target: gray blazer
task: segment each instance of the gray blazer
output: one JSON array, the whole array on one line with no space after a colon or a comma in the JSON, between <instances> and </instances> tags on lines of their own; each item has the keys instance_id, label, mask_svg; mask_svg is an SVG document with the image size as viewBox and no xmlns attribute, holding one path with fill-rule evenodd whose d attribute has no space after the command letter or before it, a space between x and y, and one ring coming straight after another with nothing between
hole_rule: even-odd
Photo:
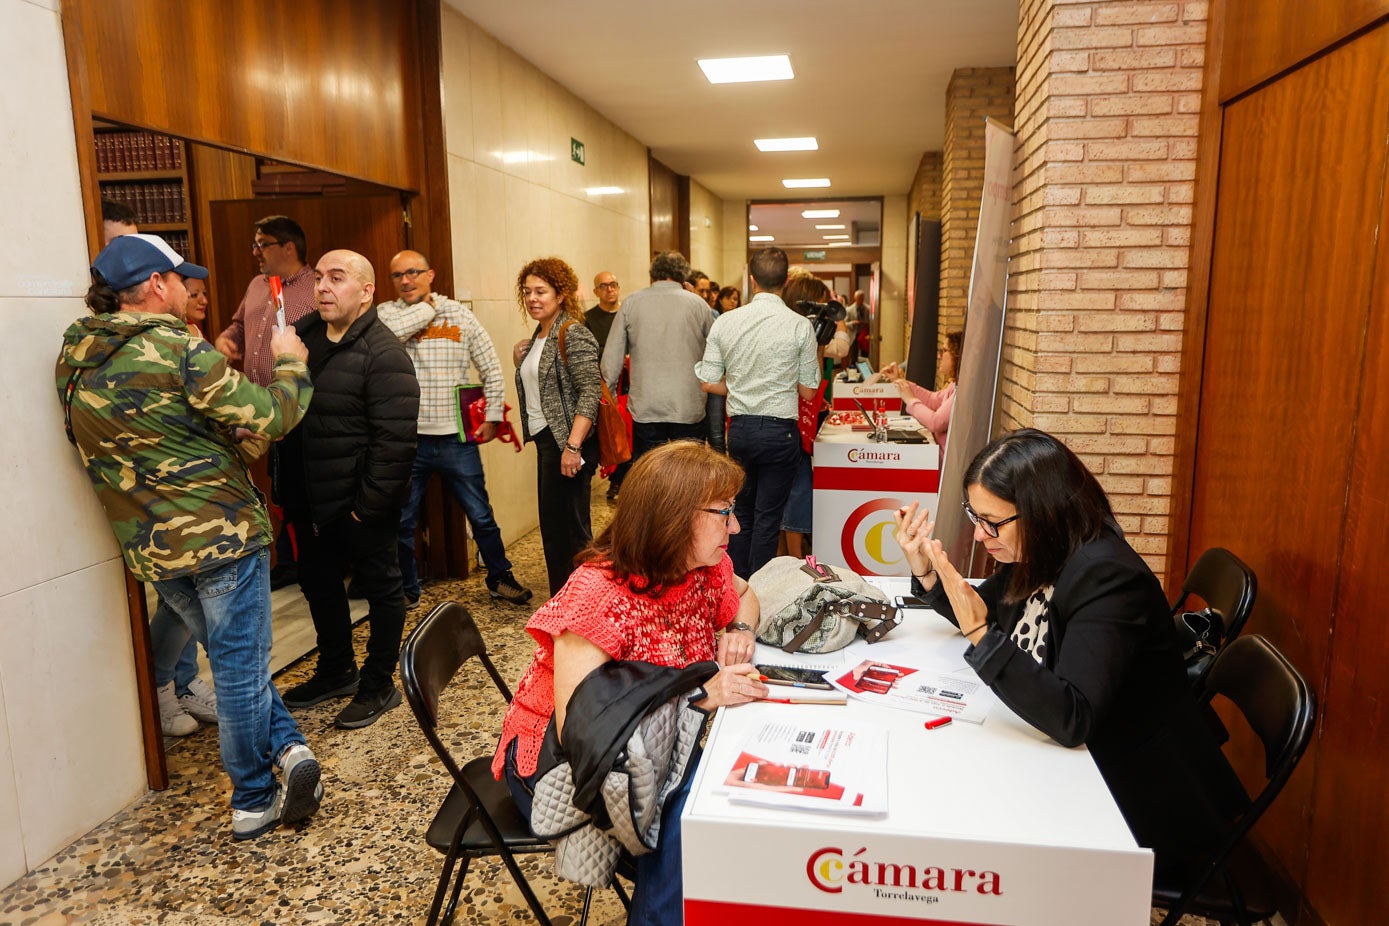
<instances>
[{"instance_id":1,"label":"gray blazer","mask_svg":"<svg viewBox=\"0 0 1389 926\"><path fill-rule=\"evenodd\" d=\"M588 434L596 437L596 419L601 396L601 384L597 340L586 326L564 319L556 324L543 346L538 368L541 406L553 437L560 448L568 441L574 418L582 415L595 423ZM524 387L518 365L515 374L515 386L519 398L520 414L525 442L534 439L527 417ZM564 330L566 363L559 362L558 341L562 325ZM537 326L531 341L539 336L541 329ZM520 357L523 362L529 352L528 348Z\"/></svg>"}]
</instances>

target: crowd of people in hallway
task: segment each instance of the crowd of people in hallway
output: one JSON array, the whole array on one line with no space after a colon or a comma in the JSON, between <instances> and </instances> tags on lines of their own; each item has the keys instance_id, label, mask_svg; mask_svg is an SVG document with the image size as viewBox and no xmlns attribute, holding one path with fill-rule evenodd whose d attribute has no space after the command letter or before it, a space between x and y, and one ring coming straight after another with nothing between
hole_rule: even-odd
<instances>
[{"instance_id":1,"label":"crowd of people in hallway","mask_svg":"<svg viewBox=\"0 0 1389 926\"><path fill-rule=\"evenodd\" d=\"M209 342L202 333L208 271L129 223L117 229L91 267L90 313L66 330L55 376L68 430L133 575L158 593L152 629L162 719L169 733L187 732L182 716L217 723L223 767L233 783L231 836L247 840L314 815L324 798L323 770L290 711L345 698L336 726L359 730L402 703L394 677L407 613L421 598L415 539L427 480L437 472L468 518L491 597L524 607L534 596L515 576L488 494L479 447L507 428L502 359L468 302L437 293L428 255L403 249L388 264L395 299L379 300L374 266L360 253L332 248L309 267L304 230L284 215L255 222L251 246L260 267L230 323ZM613 272L594 276L595 307L583 308L577 272L557 256L530 260L515 276L517 306L533 329L510 349L522 441L535 447L537 509L549 594L526 626L538 648L504 723L493 771L526 810L539 772L561 746L570 698L605 663L635 663L701 713L767 696L750 663L761 611L748 580L777 555L784 530L796 556L810 525L810 452L828 370L853 358L865 317L861 293L844 321L817 323L805 314L833 299L827 284L770 247L751 256L747 304L668 251L650 261L649 285L625 297ZM896 539L910 564L914 591L959 628L973 669L1020 716L1064 745L1089 744L1126 820L1164 866L1205 848L1221 834L1235 790L1190 697L1159 583L1119 532L1104 492L1076 456L1048 434L1024 430L996 439L972 461L963 481L975 537L1003 568L976 590L959 575L915 506L897 512ZM280 695L269 673L271 548L293 563L318 636L313 675ZM679 921L679 812L688 791L674 791L663 808L662 843L635 863L640 922ZM594 538L589 504L599 461L597 415L604 388L623 396L632 421L632 459L608 474L616 510L609 528ZM952 333L938 356L947 386L937 392L909 382L894 364L884 369L917 419L945 441L962 344ZM368 604L366 660L356 665L346 581L349 575ZM281 535L252 470L265 457ZM215 685L197 679L195 644L205 647Z\"/></svg>"}]
</instances>

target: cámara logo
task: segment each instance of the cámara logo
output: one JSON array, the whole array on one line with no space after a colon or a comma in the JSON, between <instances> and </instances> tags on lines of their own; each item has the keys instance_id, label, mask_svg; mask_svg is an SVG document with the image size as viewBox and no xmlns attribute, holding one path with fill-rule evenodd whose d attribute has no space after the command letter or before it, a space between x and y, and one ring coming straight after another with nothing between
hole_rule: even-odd
<instances>
[{"instance_id":1,"label":"c\u00e1mara logo","mask_svg":"<svg viewBox=\"0 0 1389 926\"><path fill-rule=\"evenodd\" d=\"M1000 875L993 871L915 865L896 862L886 862L860 858L868 849L862 847L847 860L839 847L825 847L809 855L806 868L807 877L816 888L827 893L842 893L846 884L880 888L903 888L927 891L968 892L1001 896Z\"/></svg>"},{"instance_id":2,"label":"c\u00e1mara logo","mask_svg":"<svg viewBox=\"0 0 1389 926\"><path fill-rule=\"evenodd\" d=\"M852 448L846 455L849 462L857 463L861 461L894 462L900 462L902 457L900 452L873 450L874 449Z\"/></svg>"}]
</instances>

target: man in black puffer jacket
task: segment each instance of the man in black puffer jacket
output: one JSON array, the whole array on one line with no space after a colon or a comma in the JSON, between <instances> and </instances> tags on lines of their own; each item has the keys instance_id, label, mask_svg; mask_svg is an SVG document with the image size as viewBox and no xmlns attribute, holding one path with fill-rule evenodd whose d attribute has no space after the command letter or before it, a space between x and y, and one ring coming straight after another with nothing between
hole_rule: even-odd
<instances>
[{"instance_id":1,"label":"man in black puffer jacket","mask_svg":"<svg viewBox=\"0 0 1389 926\"><path fill-rule=\"evenodd\" d=\"M402 701L393 680L404 624L404 597L395 541L402 507L407 497L416 444L419 388L413 367L400 341L379 321L373 307L374 269L362 255L339 249L323 255L315 271L317 310L294 325L308 348L315 397L311 412L283 444L275 485L297 533L300 581L317 633L319 656L313 677L283 694L285 705L296 709L356 693L336 718L336 726L349 729L367 726ZM370 604L367 655L359 676L353 651L349 603L343 580L348 568Z\"/></svg>"}]
</instances>

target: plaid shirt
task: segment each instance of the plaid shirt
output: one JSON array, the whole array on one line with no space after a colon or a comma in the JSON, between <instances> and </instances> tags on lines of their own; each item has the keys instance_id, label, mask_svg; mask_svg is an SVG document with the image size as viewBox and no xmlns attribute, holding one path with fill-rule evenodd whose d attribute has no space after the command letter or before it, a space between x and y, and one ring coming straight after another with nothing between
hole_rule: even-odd
<instances>
[{"instance_id":1,"label":"plaid shirt","mask_svg":"<svg viewBox=\"0 0 1389 926\"><path fill-rule=\"evenodd\" d=\"M503 419L504 385L501 366L491 339L471 310L471 304L433 293L413 306L397 300L377 305L379 320L404 343L420 384L420 408L418 433L425 435L445 435L458 433L455 386L477 381L470 378L469 367L476 368L486 400L486 420L499 422Z\"/></svg>"}]
</instances>

